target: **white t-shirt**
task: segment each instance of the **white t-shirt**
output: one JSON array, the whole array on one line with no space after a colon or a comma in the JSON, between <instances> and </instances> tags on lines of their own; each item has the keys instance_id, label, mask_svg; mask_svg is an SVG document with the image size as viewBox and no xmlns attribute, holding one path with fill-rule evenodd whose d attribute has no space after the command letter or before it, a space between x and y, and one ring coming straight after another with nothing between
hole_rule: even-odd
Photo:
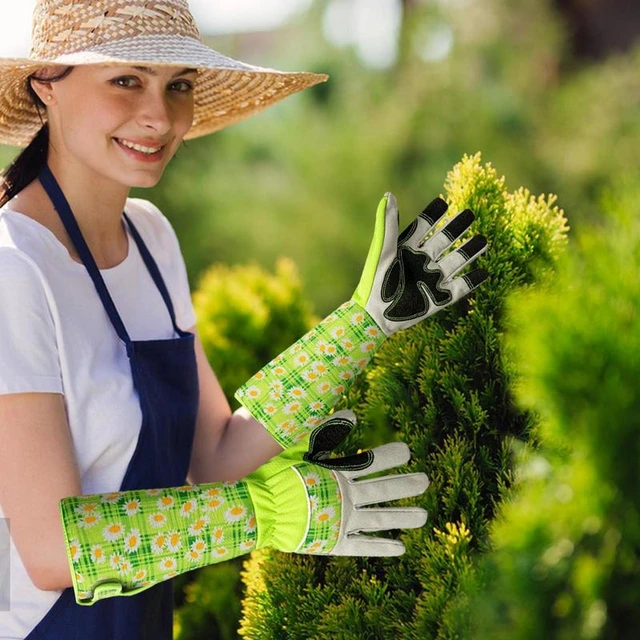
<instances>
[{"instance_id":1,"label":"white t-shirt","mask_svg":"<svg viewBox=\"0 0 640 640\"><path fill-rule=\"evenodd\" d=\"M83 494L118 491L135 448L141 426L142 414L125 347L112 325L85 266L73 260L64 246L49 229L27 216L1 207L0 212L0 395L22 392L50 392L63 394L82 486ZM166 339L176 337L168 310L126 224L129 243L128 257L114 268L100 271L131 340ZM125 209L155 260L166 284L175 310L177 327L187 331L196 324L185 266L177 237L169 221L154 204L142 199L128 198ZM11 539L10 548L10 611L0 611L0 639L25 638L58 599L62 591L43 591L34 587Z\"/></svg>"}]
</instances>

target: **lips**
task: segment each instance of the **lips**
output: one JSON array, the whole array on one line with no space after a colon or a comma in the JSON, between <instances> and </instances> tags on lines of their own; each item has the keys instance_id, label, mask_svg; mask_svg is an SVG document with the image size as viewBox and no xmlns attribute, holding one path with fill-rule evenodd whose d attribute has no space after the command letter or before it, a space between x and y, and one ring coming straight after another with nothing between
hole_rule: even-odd
<instances>
[{"instance_id":1,"label":"lips","mask_svg":"<svg viewBox=\"0 0 640 640\"><path fill-rule=\"evenodd\" d=\"M113 138L114 141L122 151L130 157L138 161L143 162L151 163L160 161L164 155L164 150L166 145L158 148L154 146L150 148L157 148L157 151L150 153L145 153L127 146L118 138ZM128 138L126 142L131 142ZM140 146L146 146L145 144Z\"/></svg>"},{"instance_id":2,"label":"lips","mask_svg":"<svg viewBox=\"0 0 640 640\"><path fill-rule=\"evenodd\" d=\"M161 145L157 142L144 140L130 139L114 138L117 142L124 143L128 143L124 146L131 145L135 145L143 147L146 149L152 149L156 152L164 148L165 145Z\"/></svg>"}]
</instances>

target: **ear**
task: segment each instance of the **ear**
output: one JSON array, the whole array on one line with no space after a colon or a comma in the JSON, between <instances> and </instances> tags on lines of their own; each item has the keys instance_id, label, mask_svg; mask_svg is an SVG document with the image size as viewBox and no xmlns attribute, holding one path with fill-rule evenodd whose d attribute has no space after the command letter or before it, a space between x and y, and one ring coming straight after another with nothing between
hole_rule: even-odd
<instances>
[{"instance_id":1,"label":"ear","mask_svg":"<svg viewBox=\"0 0 640 640\"><path fill-rule=\"evenodd\" d=\"M37 95L43 104L48 105L53 103L55 99L47 99L47 96L53 96L52 83L48 82L43 82L30 78L29 81L33 90Z\"/></svg>"},{"instance_id":2,"label":"ear","mask_svg":"<svg viewBox=\"0 0 640 640\"><path fill-rule=\"evenodd\" d=\"M31 87L45 105L49 105L55 102L55 95L53 87L53 83L45 80L39 80L33 77L32 76L29 80ZM52 67L42 67L34 74L39 78L46 78L56 74L56 68ZM46 99L49 96L53 96L51 100Z\"/></svg>"}]
</instances>

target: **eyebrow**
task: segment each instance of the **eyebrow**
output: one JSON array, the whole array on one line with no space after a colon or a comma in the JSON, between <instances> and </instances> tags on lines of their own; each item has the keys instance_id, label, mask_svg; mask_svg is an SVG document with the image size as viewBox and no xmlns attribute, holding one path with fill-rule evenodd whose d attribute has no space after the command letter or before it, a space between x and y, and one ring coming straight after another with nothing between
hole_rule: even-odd
<instances>
[{"instance_id":1,"label":"eyebrow","mask_svg":"<svg viewBox=\"0 0 640 640\"><path fill-rule=\"evenodd\" d=\"M132 66L131 68L135 69L139 71L151 75L156 76L159 74L155 70L149 67L143 66ZM190 73L197 73L199 69L193 68L186 68L179 71L172 76L172 78L182 75Z\"/></svg>"}]
</instances>

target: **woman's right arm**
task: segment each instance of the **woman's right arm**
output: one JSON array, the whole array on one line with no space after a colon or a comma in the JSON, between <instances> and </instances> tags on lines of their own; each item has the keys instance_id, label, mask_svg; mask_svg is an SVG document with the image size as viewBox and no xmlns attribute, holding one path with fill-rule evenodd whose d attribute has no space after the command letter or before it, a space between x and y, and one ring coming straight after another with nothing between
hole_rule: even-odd
<instances>
[{"instance_id":1,"label":"woman's right arm","mask_svg":"<svg viewBox=\"0 0 640 640\"><path fill-rule=\"evenodd\" d=\"M63 497L80 495L82 491L63 395L56 393L39 393L0 394L0 504L9 524L11 536L28 573L35 586L42 590L61 590L72 585L58 503Z\"/></svg>"}]
</instances>

